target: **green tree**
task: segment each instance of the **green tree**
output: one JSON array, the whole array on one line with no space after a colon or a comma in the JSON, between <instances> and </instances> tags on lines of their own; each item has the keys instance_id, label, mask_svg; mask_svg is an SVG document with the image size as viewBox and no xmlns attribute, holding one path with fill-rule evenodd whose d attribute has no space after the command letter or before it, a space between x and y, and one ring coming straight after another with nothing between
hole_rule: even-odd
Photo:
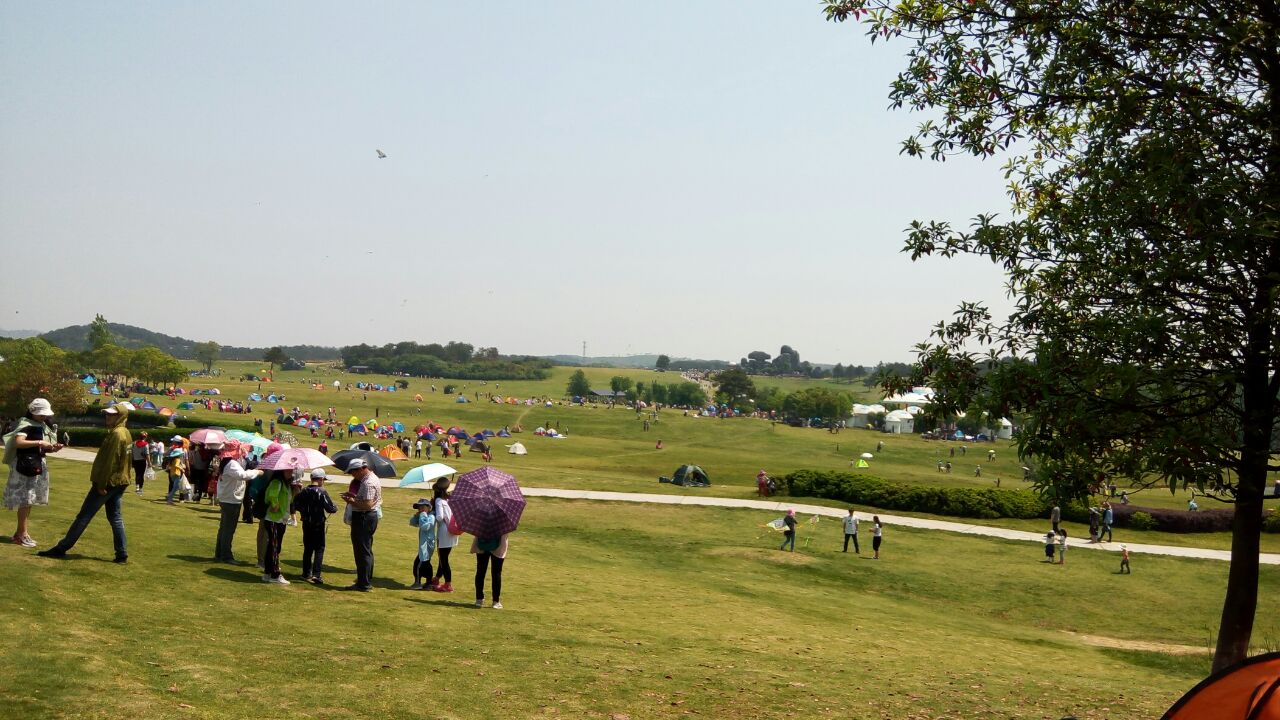
<instances>
[{"instance_id":1,"label":"green tree","mask_svg":"<svg viewBox=\"0 0 1280 720\"><path fill-rule=\"evenodd\" d=\"M631 378L624 376L613 376L610 381L610 388L615 393L627 393L633 386L633 381Z\"/></svg>"},{"instance_id":2,"label":"green tree","mask_svg":"<svg viewBox=\"0 0 1280 720\"><path fill-rule=\"evenodd\" d=\"M275 365L283 362L289 358L280 346L275 346L265 351L262 358L264 362L269 363L269 369L273 375Z\"/></svg>"},{"instance_id":3,"label":"green tree","mask_svg":"<svg viewBox=\"0 0 1280 720\"><path fill-rule=\"evenodd\" d=\"M96 314L94 320L88 325L87 340L89 350L97 350L105 345L112 343L112 334L105 318L100 314Z\"/></svg>"},{"instance_id":4,"label":"green tree","mask_svg":"<svg viewBox=\"0 0 1280 720\"><path fill-rule=\"evenodd\" d=\"M38 338L27 338L18 340L0 339L0 413L13 418L26 413L28 403L38 396L49 400L59 415L73 414L82 411L85 405L83 387L70 367L70 359L64 351Z\"/></svg>"},{"instance_id":5,"label":"green tree","mask_svg":"<svg viewBox=\"0 0 1280 720\"><path fill-rule=\"evenodd\" d=\"M714 376L713 381L717 388L717 394L732 407L743 399L754 399L756 389L753 382L744 370L740 368L732 368L719 372Z\"/></svg>"},{"instance_id":6,"label":"green tree","mask_svg":"<svg viewBox=\"0 0 1280 720\"><path fill-rule=\"evenodd\" d=\"M1018 451L1039 463L1038 481L1048 493L1080 497L1102 473L1145 486L1193 487L1235 505L1231 560L1213 665L1215 671L1247 657L1256 611L1263 493L1280 407L1280 123L1280 17L1273 2L1233 2L1208 6L1188 0L1155 3L1004 0L826 0L830 20L863 19L871 39L902 38L909 44L906 66L889 91L892 105L925 111L929 117L903 144L905 154L942 160L953 154L1004 158L1011 213L1004 219L982 214L965 230L940 222L912 222L906 249L914 256L967 254L987 258L1005 269L1016 309L997 319L981 304L966 304L920 348L915 376L886 384L891 390L928 380L946 411L979 404L1026 415Z\"/></svg>"},{"instance_id":7,"label":"green tree","mask_svg":"<svg viewBox=\"0 0 1280 720\"><path fill-rule=\"evenodd\" d=\"M206 372L211 372L220 355L221 348L219 344L213 341L196 343L193 347L195 359L199 362L203 364Z\"/></svg>"},{"instance_id":8,"label":"green tree","mask_svg":"<svg viewBox=\"0 0 1280 720\"><path fill-rule=\"evenodd\" d=\"M181 381L187 374L186 368L179 360L155 347L147 347L128 352L129 375L152 384L162 385Z\"/></svg>"},{"instance_id":9,"label":"green tree","mask_svg":"<svg viewBox=\"0 0 1280 720\"><path fill-rule=\"evenodd\" d=\"M107 343L80 355L81 363L87 368L100 374L128 376L132 369L132 360L130 351L111 343Z\"/></svg>"},{"instance_id":10,"label":"green tree","mask_svg":"<svg viewBox=\"0 0 1280 720\"><path fill-rule=\"evenodd\" d=\"M661 353L657 358L655 365L655 369L661 371L665 371L669 369L671 361L669 356Z\"/></svg>"},{"instance_id":11,"label":"green tree","mask_svg":"<svg viewBox=\"0 0 1280 720\"><path fill-rule=\"evenodd\" d=\"M571 397L586 397L590 392L591 388L588 380L583 370L578 369L571 375L567 385L566 393Z\"/></svg>"}]
</instances>

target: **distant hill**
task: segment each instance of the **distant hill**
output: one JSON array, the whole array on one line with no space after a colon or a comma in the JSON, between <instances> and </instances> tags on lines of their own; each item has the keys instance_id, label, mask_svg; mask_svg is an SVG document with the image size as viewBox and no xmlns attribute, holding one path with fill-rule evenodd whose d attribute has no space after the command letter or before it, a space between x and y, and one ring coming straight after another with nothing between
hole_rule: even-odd
<instances>
[{"instance_id":1,"label":"distant hill","mask_svg":"<svg viewBox=\"0 0 1280 720\"><path fill-rule=\"evenodd\" d=\"M39 336L42 331L34 330L6 330L0 329L0 337L16 339L20 339Z\"/></svg>"},{"instance_id":2,"label":"distant hill","mask_svg":"<svg viewBox=\"0 0 1280 720\"><path fill-rule=\"evenodd\" d=\"M645 354L643 355L587 357L577 355L565 355L543 356L557 365L575 366L653 369L659 356L655 354ZM714 360L702 360L677 357L672 357L671 369L699 368L704 369L722 369L730 365L726 361Z\"/></svg>"},{"instance_id":3,"label":"distant hill","mask_svg":"<svg viewBox=\"0 0 1280 720\"><path fill-rule=\"evenodd\" d=\"M194 346L197 341L156 332L133 326L108 322L108 327L119 346L133 349L154 346L180 359L194 359ZM62 328L39 335L45 340L68 351L79 352L88 349L88 324ZM341 357L337 347L305 346L281 346L288 357L306 361L332 360ZM261 360L266 348L222 346L220 357L226 360Z\"/></svg>"}]
</instances>

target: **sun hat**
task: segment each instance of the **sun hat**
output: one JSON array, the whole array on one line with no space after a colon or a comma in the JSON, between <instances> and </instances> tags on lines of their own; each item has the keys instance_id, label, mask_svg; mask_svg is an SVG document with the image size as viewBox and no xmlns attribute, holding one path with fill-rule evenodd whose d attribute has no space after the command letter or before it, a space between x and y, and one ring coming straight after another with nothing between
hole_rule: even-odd
<instances>
[{"instance_id":1,"label":"sun hat","mask_svg":"<svg viewBox=\"0 0 1280 720\"><path fill-rule=\"evenodd\" d=\"M34 416L52 416L54 413L49 400L42 398L34 398L28 406L28 412Z\"/></svg>"},{"instance_id":2,"label":"sun hat","mask_svg":"<svg viewBox=\"0 0 1280 720\"><path fill-rule=\"evenodd\" d=\"M326 471L322 468L316 468L311 471L310 476L313 479L325 479L327 476Z\"/></svg>"},{"instance_id":3,"label":"sun hat","mask_svg":"<svg viewBox=\"0 0 1280 720\"><path fill-rule=\"evenodd\" d=\"M171 443L183 443L183 438L179 435L174 435L170 440Z\"/></svg>"},{"instance_id":4,"label":"sun hat","mask_svg":"<svg viewBox=\"0 0 1280 720\"><path fill-rule=\"evenodd\" d=\"M794 509L788 509L787 514L789 516L795 516L796 513Z\"/></svg>"},{"instance_id":5,"label":"sun hat","mask_svg":"<svg viewBox=\"0 0 1280 720\"><path fill-rule=\"evenodd\" d=\"M219 455L224 458L238 458L243 456L244 449L241 443L237 440L229 439L222 445Z\"/></svg>"},{"instance_id":6,"label":"sun hat","mask_svg":"<svg viewBox=\"0 0 1280 720\"><path fill-rule=\"evenodd\" d=\"M123 401L114 404L104 409L104 412L108 414L117 414L122 410L127 412L136 410L136 407L131 403L127 401Z\"/></svg>"},{"instance_id":7,"label":"sun hat","mask_svg":"<svg viewBox=\"0 0 1280 720\"><path fill-rule=\"evenodd\" d=\"M347 466L347 471L362 468L368 468L367 464L365 460L360 458L357 458L350 461Z\"/></svg>"},{"instance_id":8,"label":"sun hat","mask_svg":"<svg viewBox=\"0 0 1280 720\"><path fill-rule=\"evenodd\" d=\"M421 498L411 506L416 509L420 507L429 506L432 504L432 500L427 498Z\"/></svg>"}]
</instances>

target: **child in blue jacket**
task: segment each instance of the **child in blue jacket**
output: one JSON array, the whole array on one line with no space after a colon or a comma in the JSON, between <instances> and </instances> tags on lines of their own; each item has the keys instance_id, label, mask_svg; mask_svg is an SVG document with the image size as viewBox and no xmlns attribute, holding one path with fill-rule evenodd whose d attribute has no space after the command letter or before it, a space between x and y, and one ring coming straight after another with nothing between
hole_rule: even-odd
<instances>
[{"instance_id":1,"label":"child in blue jacket","mask_svg":"<svg viewBox=\"0 0 1280 720\"><path fill-rule=\"evenodd\" d=\"M437 537L436 520L431 499L422 498L413 505L415 512L408 524L419 528L419 546L413 562L413 572L414 582L409 588L415 590L430 590L429 582L433 575L431 559L436 547Z\"/></svg>"}]
</instances>

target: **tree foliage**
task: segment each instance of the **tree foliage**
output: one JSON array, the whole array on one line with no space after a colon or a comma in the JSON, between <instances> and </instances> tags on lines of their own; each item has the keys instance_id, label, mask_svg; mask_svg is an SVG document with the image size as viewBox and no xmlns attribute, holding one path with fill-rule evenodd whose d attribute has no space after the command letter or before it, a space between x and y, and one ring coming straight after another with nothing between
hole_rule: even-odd
<instances>
[{"instance_id":1,"label":"tree foliage","mask_svg":"<svg viewBox=\"0 0 1280 720\"><path fill-rule=\"evenodd\" d=\"M204 342L197 343L193 346L195 359L203 365L206 372L211 372L214 365L220 357L221 346L217 343L213 341Z\"/></svg>"},{"instance_id":2,"label":"tree foliage","mask_svg":"<svg viewBox=\"0 0 1280 720\"><path fill-rule=\"evenodd\" d=\"M741 401L750 399L753 403L756 390L754 384L744 370L740 368L731 368L718 373L712 378L717 390L717 394L723 402L735 408Z\"/></svg>"},{"instance_id":3,"label":"tree foliage","mask_svg":"<svg viewBox=\"0 0 1280 720\"><path fill-rule=\"evenodd\" d=\"M584 397L588 395L591 389L590 384L583 370L578 369L571 375L567 385L566 392L571 397Z\"/></svg>"},{"instance_id":4,"label":"tree foliage","mask_svg":"<svg viewBox=\"0 0 1280 720\"><path fill-rule=\"evenodd\" d=\"M671 360L669 356L661 353L657 358L655 364L655 369L661 371L665 371L671 367Z\"/></svg>"},{"instance_id":5,"label":"tree foliage","mask_svg":"<svg viewBox=\"0 0 1280 720\"><path fill-rule=\"evenodd\" d=\"M27 338L18 340L0 339L0 402L0 414L15 417L26 413L29 402L37 396L49 399L57 414L76 414L85 407L85 393L65 352L39 338Z\"/></svg>"},{"instance_id":6,"label":"tree foliage","mask_svg":"<svg viewBox=\"0 0 1280 720\"><path fill-rule=\"evenodd\" d=\"M269 368L273 373L275 365L283 363L289 357L280 346L275 346L268 349L263 353L262 360L269 364Z\"/></svg>"},{"instance_id":7,"label":"tree foliage","mask_svg":"<svg viewBox=\"0 0 1280 720\"><path fill-rule=\"evenodd\" d=\"M1246 656L1256 609L1262 496L1280 404L1280 16L1273 2L1066 0L1048 3L1019 0L826 0L830 20L863 20L873 41L894 38L909 43L907 62L890 91L892 106L927 111L930 118L902 143L905 154L943 160L952 155L1004 156L1011 210L1007 218L981 214L967 230L941 222L912 222L906 247L913 257L966 254L987 257L1005 270L1016 307L1008 317L996 318L981 304L966 304L919 349L920 372L889 388L926 380L939 391L939 402L953 410L977 404L1027 415L1019 451L1041 463L1037 480L1048 492L1078 497L1103 475L1202 490L1237 505L1231 565L1214 663L1217 670Z\"/></svg>"},{"instance_id":8,"label":"tree foliage","mask_svg":"<svg viewBox=\"0 0 1280 720\"><path fill-rule=\"evenodd\" d=\"M783 403L783 409L789 417L807 419L820 418L828 424L850 417L853 403L851 397L845 392L822 387L814 387L788 394Z\"/></svg>"},{"instance_id":9,"label":"tree foliage","mask_svg":"<svg viewBox=\"0 0 1280 720\"><path fill-rule=\"evenodd\" d=\"M112 343L112 335L107 322L103 315L96 314L94 320L89 324L87 337L90 350L96 350L108 344Z\"/></svg>"}]
</instances>

